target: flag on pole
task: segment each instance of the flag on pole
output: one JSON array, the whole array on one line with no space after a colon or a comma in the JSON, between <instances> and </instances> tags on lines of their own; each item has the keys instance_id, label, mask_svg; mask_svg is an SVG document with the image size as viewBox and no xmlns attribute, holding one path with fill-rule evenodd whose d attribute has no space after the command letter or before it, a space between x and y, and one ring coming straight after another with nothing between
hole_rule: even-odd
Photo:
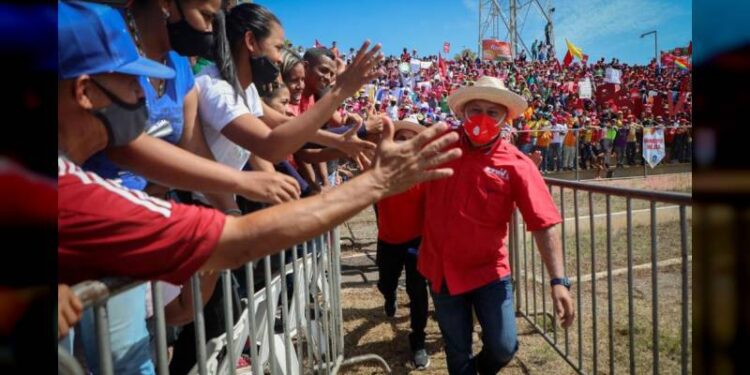
<instances>
[{"instance_id":1,"label":"flag on pole","mask_svg":"<svg viewBox=\"0 0 750 375\"><path fill-rule=\"evenodd\" d=\"M446 41L445 43L444 41L443 49L444 53L448 54L450 50L450 43Z\"/></svg>"},{"instance_id":2,"label":"flag on pole","mask_svg":"<svg viewBox=\"0 0 750 375\"><path fill-rule=\"evenodd\" d=\"M690 70L690 63L689 63L687 58L685 57L676 57L674 60L674 65L683 70Z\"/></svg>"},{"instance_id":3,"label":"flag on pole","mask_svg":"<svg viewBox=\"0 0 750 375\"><path fill-rule=\"evenodd\" d=\"M570 51L567 51L563 61L563 65L564 67L568 67L572 62L573 60L573 56Z\"/></svg>"},{"instance_id":4,"label":"flag on pole","mask_svg":"<svg viewBox=\"0 0 750 375\"><path fill-rule=\"evenodd\" d=\"M579 59L584 63L586 63L588 59L588 56L583 54L582 50L576 46L566 39L565 39L568 50L563 61L563 66L565 67L569 66L572 62L574 57Z\"/></svg>"},{"instance_id":5,"label":"flag on pole","mask_svg":"<svg viewBox=\"0 0 750 375\"><path fill-rule=\"evenodd\" d=\"M440 53L439 52L438 65L438 66L441 78L444 78L446 74L446 69L445 62Z\"/></svg>"}]
</instances>

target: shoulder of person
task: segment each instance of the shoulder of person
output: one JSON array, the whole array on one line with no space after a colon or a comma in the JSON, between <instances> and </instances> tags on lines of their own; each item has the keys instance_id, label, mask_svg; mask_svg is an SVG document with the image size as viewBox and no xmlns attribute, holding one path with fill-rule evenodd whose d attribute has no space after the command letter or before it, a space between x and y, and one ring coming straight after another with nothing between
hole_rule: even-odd
<instances>
[{"instance_id":1,"label":"shoulder of person","mask_svg":"<svg viewBox=\"0 0 750 375\"><path fill-rule=\"evenodd\" d=\"M220 77L215 67L206 67L195 79L195 84L199 87L200 95L204 96L235 95L234 89L230 83Z\"/></svg>"}]
</instances>

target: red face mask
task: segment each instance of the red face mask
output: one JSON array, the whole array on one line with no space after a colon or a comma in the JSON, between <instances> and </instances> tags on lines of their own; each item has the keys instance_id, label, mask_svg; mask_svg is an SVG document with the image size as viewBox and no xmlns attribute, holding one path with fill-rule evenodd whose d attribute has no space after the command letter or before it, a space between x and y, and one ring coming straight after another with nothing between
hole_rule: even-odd
<instances>
[{"instance_id":1,"label":"red face mask","mask_svg":"<svg viewBox=\"0 0 750 375\"><path fill-rule=\"evenodd\" d=\"M494 139L500 133L500 125L503 119L499 120L499 121L485 114L480 114L469 117L466 117L463 123L463 127L464 131L471 141L476 145L485 145Z\"/></svg>"}]
</instances>

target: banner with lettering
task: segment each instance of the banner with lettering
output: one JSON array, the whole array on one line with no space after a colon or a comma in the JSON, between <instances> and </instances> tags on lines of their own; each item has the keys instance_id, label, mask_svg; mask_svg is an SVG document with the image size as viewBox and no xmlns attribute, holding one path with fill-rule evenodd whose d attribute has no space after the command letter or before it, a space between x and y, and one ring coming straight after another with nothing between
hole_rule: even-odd
<instances>
[{"instance_id":1,"label":"banner with lettering","mask_svg":"<svg viewBox=\"0 0 750 375\"><path fill-rule=\"evenodd\" d=\"M510 43L497 40L493 39L486 39L482 41L482 59L488 61L494 61L499 58L508 59L512 59Z\"/></svg>"},{"instance_id":2,"label":"banner with lettering","mask_svg":"<svg viewBox=\"0 0 750 375\"><path fill-rule=\"evenodd\" d=\"M653 169L660 163L665 156L664 128L644 128L643 145L643 157Z\"/></svg>"}]
</instances>

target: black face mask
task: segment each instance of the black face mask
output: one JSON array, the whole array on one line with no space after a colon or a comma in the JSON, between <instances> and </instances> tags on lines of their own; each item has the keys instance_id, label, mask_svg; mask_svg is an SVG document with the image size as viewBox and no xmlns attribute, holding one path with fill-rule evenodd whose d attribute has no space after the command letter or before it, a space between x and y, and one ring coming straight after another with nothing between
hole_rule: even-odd
<instances>
[{"instance_id":1,"label":"black face mask","mask_svg":"<svg viewBox=\"0 0 750 375\"><path fill-rule=\"evenodd\" d=\"M126 103L112 93L97 82L92 80L99 88L109 98L112 103L108 106L104 108L93 110L93 114L100 119L108 134L108 147L115 146L123 146L129 143L139 136L143 131L148 120L148 113L145 98L141 98L137 103L133 104Z\"/></svg>"},{"instance_id":2,"label":"black face mask","mask_svg":"<svg viewBox=\"0 0 750 375\"><path fill-rule=\"evenodd\" d=\"M277 77L279 73L278 67L266 56L259 57L250 57L250 64L253 78L253 82L257 87L263 86L274 81Z\"/></svg>"},{"instance_id":3,"label":"black face mask","mask_svg":"<svg viewBox=\"0 0 750 375\"><path fill-rule=\"evenodd\" d=\"M187 22L179 0L176 3L181 16L181 20L175 23L167 23L168 35L171 47L179 54L185 56L191 56L210 57L212 53L212 49L214 44L214 37L212 32L203 32L195 29Z\"/></svg>"}]
</instances>

